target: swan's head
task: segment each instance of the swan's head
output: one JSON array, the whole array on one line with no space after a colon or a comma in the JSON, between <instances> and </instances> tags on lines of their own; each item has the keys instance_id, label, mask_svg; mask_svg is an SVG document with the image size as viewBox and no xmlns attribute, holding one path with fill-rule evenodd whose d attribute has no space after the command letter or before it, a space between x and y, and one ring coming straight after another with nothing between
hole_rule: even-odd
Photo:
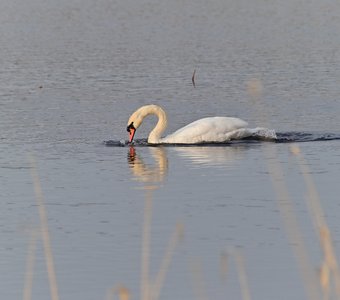
<instances>
[{"instance_id":1,"label":"swan's head","mask_svg":"<svg viewBox=\"0 0 340 300\"><path fill-rule=\"evenodd\" d=\"M134 126L134 122L132 122L127 126L127 130L129 134L129 142L130 144L133 140L136 130L136 128Z\"/></svg>"},{"instance_id":2,"label":"swan's head","mask_svg":"<svg viewBox=\"0 0 340 300\"><path fill-rule=\"evenodd\" d=\"M133 140L135 133L137 129L141 124L143 120L144 117L141 114L139 110L138 110L134 112L130 117L127 124L127 130L129 134L129 142L131 143Z\"/></svg>"},{"instance_id":3,"label":"swan's head","mask_svg":"<svg viewBox=\"0 0 340 300\"><path fill-rule=\"evenodd\" d=\"M143 119L149 115L156 115L159 119L159 120L155 128L150 133L148 138L148 142L152 143L156 143L160 140L160 136L166 126L167 122L166 114L163 109L156 105L150 104L152 105L146 105L141 107L134 112L130 117L127 124L127 130L129 133L129 142L132 142L136 131L138 127L142 124Z\"/></svg>"}]
</instances>

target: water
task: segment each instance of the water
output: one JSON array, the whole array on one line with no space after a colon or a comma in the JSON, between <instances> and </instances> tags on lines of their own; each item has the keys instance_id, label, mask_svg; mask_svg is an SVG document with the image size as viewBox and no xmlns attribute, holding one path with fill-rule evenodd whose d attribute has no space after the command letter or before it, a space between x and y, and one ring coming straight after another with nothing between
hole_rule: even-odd
<instances>
[{"instance_id":1,"label":"water","mask_svg":"<svg viewBox=\"0 0 340 300\"><path fill-rule=\"evenodd\" d=\"M298 145L317 189L338 257L340 252L339 193L339 152L340 36L340 6L334 1L181 1L108 1L26 1L16 0L3 2L0 14L1 71L0 76L0 154L1 205L0 290L1 299L19 299L24 291L27 255L32 232L36 232L40 224L29 157L34 157L45 200L60 299L105 299L108 288L123 284L130 289L133 300L140 297L143 214L145 204L152 202L150 274L155 279L171 235L177 223L184 225L184 238L176 248L161 293L161 299L196 299L205 295L207 299L241 298L237 269L231 258L226 281L221 274L221 254L236 248L244 257L251 299L308 299L294 254L299 245L289 238L275 187L275 170L281 170L310 256L312 273L318 272L323 256L305 201L306 188L297 158L290 151L294 142ZM117 144L127 139L126 124L129 116L137 107L150 103L161 105L167 111L169 120L168 134L198 118L217 115L241 117L252 127L265 126L276 130L279 139L276 143L253 140L238 141L224 145L150 147L138 143L133 147L108 147L102 142L110 140ZM50 294L43 247L40 238L36 245L32 299L47 299ZM138 138L144 140L156 121L151 117L138 131ZM195 69L196 88L192 86L191 77Z\"/></svg>"}]
</instances>

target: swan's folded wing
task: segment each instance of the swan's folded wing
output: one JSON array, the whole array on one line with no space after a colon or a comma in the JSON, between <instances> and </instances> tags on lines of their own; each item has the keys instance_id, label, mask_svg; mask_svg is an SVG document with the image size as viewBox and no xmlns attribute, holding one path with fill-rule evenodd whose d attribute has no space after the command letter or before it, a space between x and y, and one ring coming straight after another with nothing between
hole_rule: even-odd
<instances>
[{"instance_id":1,"label":"swan's folded wing","mask_svg":"<svg viewBox=\"0 0 340 300\"><path fill-rule=\"evenodd\" d=\"M162 139L162 142L169 143L191 143L214 142L220 142L227 141L232 139L233 135L239 133L241 134L248 125L247 122L237 118L221 117L213 117L209 118L204 118L193 122ZM241 132L238 131L241 129Z\"/></svg>"}]
</instances>

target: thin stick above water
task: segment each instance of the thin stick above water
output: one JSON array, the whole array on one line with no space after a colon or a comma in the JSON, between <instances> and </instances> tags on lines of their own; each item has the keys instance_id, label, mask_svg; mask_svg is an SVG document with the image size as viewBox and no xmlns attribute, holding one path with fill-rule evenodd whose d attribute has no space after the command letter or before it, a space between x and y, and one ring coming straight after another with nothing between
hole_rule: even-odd
<instances>
[{"instance_id":1,"label":"thin stick above water","mask_svg":"<svg viewBox=\"0 0 340 300\"><path fill-rule=\"evenodd\" d=\"M192 83L194 87L196 87L195 82L195 78L196 70L195 68L192 76Z\"/></svg>"}]
</instances>

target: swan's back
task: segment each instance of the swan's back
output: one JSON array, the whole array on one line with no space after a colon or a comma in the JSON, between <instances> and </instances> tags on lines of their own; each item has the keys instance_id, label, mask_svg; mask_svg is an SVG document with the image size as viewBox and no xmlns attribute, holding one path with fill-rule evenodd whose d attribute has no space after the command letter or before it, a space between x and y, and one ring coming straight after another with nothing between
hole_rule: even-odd
<instances>
[{"instance_id":1,"label":"swan's back","mask_svg":"<svg viewBox=\"0 0 340 300\"><path fill-rule=\"evenodd\" d=\"M167 136L160 141L163 143L192 143L215 142L222 142L237 138L242 138L246 134L246 130L248 123L238 118L228 117L210 117L206 118L200 119L189 124L182 128Z\"/></svg>"}]
</instances>

